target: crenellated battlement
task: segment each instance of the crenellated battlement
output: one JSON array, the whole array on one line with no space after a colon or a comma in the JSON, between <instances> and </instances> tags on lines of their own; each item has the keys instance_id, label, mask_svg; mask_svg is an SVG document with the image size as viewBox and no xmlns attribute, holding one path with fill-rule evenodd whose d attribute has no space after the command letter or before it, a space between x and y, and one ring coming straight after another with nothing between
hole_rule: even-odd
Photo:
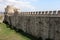
<instances>
[{"instance_id":1,"label":"crenellated battlement","mask_svg":"<svg viewBox=\"0 0 60 40\"><path fill-rule=\"evenodd\" d=\"M22 12L19 14L28 15L53 15L60 14L60 10L56 11L42 11L30 12Z\"/></svg>"},{"instance_id":2,"label":"crenellated battlement","mask_svg":"<svg viewBox=\"0 0 60 40\"><path fill-rule=\"evenodd\" d=\"M56 11L40 11L28 12L16 12L12 13L8 13L6 14L10 16L14 15L25 16L35 16L46 17L60 17L60 10Z\"/></svg>"},{"instance_id":3,"label":"crenellated battlement","mask_svg":"<svg viewBox=\"0 0 60 40\"><path fill-rule=\"evenodd\" d=\"M21 16L44 16L42 17L46 16L49 17L47 16L52 17L60 17L60 10L56 11L40 11L28 12L22 12L18 13L20 17ZM15 14L17 14L16 12Z\"/></svg>"}]
</instances>

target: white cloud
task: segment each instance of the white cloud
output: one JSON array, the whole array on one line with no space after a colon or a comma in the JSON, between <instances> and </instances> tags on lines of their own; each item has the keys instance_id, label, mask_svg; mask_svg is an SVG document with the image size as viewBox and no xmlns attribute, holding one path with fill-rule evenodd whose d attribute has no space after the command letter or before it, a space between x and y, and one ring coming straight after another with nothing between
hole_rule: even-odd
<instances>
[{"instance_id":1,"label":"white cloud","mask_svg":"<svg viewBox=\"0 0 60 40\"><path fill-rule=\"evenodd\" d=\"M0 12L3 12L4 10L5 5L4 7L4 5L0 4Z\"/></svg>"},{"instance_id":2,"label":"white cloud","mask_svg":"<svg viewBox=\"0 0 60 40\"><path fill-rule=\"evenodd\" d=\"M1 3L3 0L0 0Z\"/></svg>"},{"instance_id":3,"label":"white cloud","mask_svg":"<svg viewBox=\"0 0 60 40\"><path fill-rule=\"evenodd\" d=\"M31 4L29 1L22 1L18 0L20 1L14 0L1 0L0 2L4 2L5 5L13 5L19 8L23 11L32 11L36 9L37 8L32 5Z\"/></svg>"}]
</instances>

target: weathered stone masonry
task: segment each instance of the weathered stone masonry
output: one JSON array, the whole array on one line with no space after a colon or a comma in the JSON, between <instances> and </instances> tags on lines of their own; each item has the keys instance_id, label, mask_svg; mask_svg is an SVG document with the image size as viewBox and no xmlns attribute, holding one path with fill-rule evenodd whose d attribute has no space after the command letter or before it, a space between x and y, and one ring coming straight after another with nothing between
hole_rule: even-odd
<instances>
[{"instance_id":1,"label":"weathered stone masonry","mask_svg":"<svg viewBox=\"0 0 60 40\"><path fill-rule=\"evenodd\" d=\"M12 25L12 28L16 28L16 30L20 29L25 32L34 36L38 38L40 37L44 38L42 39L44 40L48 38L55 40L60 40L60 10L56 11L45 11L31 12L23 12L17 13L19 12L10 13L10 14L6 12L5 15L5 19L4 20L6 23L7 21L9 25Z\"/></svg>"},{"instance_id":2,"label":"weathered stone masonry","mask_svg":"<svg viewBox=\"0 0 60 40\"><path fill-rule=\"evenodd\" d=\"M20 14L16 14L16 13L11 15L7 15L6 13L5 17L6 15L5 21L9 23L9 25L13 25L11 26L17 28L15 29L20 29L27 33L37 37L37 38L41 37L45 40L46 38L50 38L56 40L60 40L60 11L46 11L45 13L43 12L21 12Z\"/></svg>"}]
</instances>

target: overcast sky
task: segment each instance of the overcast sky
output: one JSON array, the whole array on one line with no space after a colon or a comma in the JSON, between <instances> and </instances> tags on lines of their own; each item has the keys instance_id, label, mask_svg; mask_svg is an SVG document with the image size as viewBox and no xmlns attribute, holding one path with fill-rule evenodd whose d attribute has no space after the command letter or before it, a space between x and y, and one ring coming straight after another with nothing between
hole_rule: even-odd
<instances>
[{"instance_id":1,"label":"overcast sky","mask_svg":"<svg viewBox=\"0 0 60 40\"><path fill-rule=\"evenodd\" d=\"M60 8L60 0L0 0L0 12L3 12L5 7L8 5L13 5L18 8L22 10L20 11L38 11L51 10L59 10Z\"/></svg>"}]
</instances>

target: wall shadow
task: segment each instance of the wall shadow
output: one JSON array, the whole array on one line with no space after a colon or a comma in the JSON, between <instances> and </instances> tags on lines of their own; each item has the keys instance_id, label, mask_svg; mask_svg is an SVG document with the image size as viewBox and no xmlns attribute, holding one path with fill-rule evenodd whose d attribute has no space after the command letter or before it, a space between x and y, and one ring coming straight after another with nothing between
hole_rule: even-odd
<instances>
[{"instance_id":1,"label":"wall shadow","mask_svg":"<svg viewBox=\"0 0 60 40\"><path fill-rule=\"evenodd\" d=\"M54 39L48 38L44 39L47 40L52 40Z\"/></svg>"}]
</instances>

